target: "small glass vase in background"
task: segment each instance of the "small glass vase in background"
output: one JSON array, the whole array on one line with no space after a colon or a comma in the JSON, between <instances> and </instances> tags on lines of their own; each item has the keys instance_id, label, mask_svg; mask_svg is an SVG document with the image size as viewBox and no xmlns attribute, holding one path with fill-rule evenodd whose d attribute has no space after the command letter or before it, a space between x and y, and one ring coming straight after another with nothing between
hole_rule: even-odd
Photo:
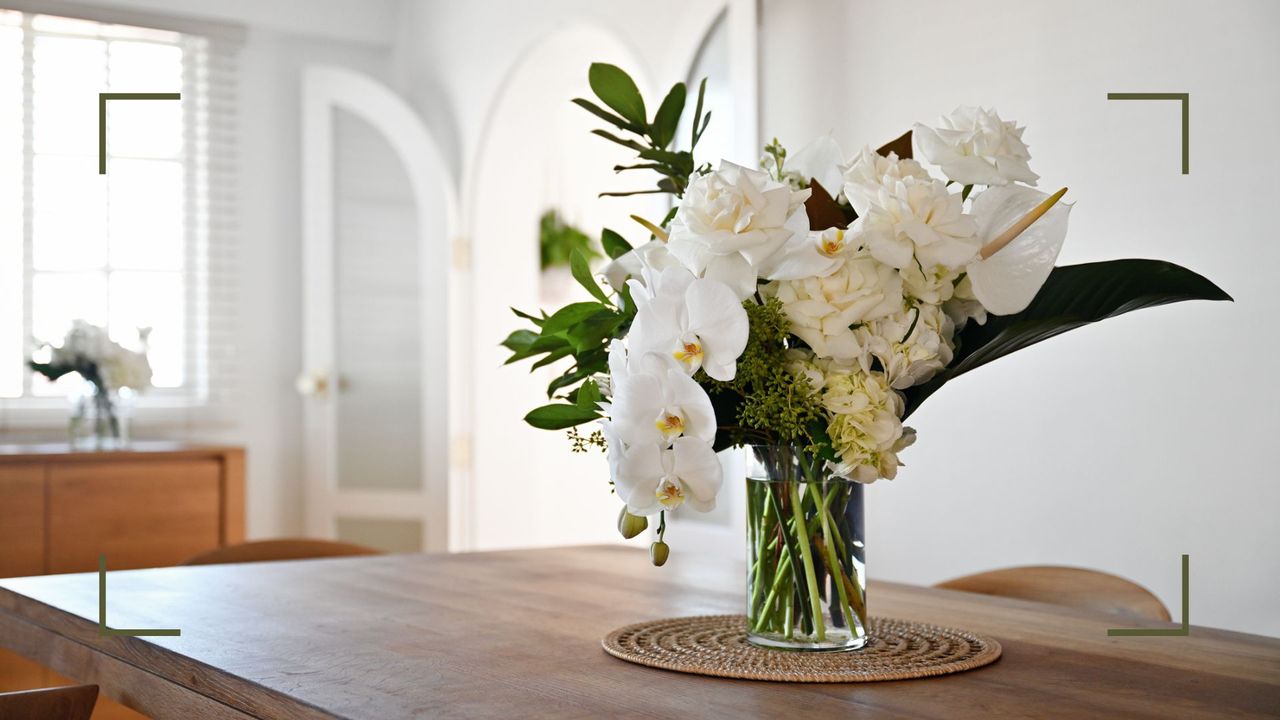
<instances>
[{"instance_id":1,"label":"small glass vase in background","mask_svg":"<svg viewBox=\"0 0 1280 720\"><path fill-rule=\"evenodd\" d=\"M133 392L125 388L115 391L108 391L93 382L84 381L77 392L70 397L71 411L68 424L69 442L72 449L83 450L105 450L126 448L129 443L129 423L132 410Z\"/></svg>"},{"instance_id":2,"label":"small glass vase in background","mask_svg":"<svg viewBox=\"0 0 1280 720\"><path fill-rule=\"evenodd\" d=\"M748 447L747 470L747 607L748 641L756 645L778 649L809 651L857 650L866 643L865 565L862 484L830 475L822 460L785 445L758 445Z\"/></svg>"}]
</instances>

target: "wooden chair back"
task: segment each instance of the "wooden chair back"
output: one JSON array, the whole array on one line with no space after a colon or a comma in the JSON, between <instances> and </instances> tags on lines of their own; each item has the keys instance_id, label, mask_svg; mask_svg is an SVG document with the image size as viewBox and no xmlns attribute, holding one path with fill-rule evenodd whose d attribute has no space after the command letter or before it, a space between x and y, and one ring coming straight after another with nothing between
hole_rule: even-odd
<instances>
[{"instance_id":1,"label":"wooden chair back","mask_svg":"<svg viewBox=\"0 0 1280 720\"><path fill-rule=\"evenodd\" d=\"M97 698L99 690L97 685L77 685L3 693L0 693L0 718L7 720L90 720Z\"/></svg>"},{"instance_id":2,"label":"wooden chair back","mask_svg":"<svg viewBox=\"0 0 1280 720\"><path fill-rule=\"evenodd\" d=\"M336 541L298 538L288 538L249 542L215 549L198 555L186 561L184 565L200 565L325 558L384 554L379 550L355 544Z\"/></svg>"},{"instance_id":3,"label":"wooden chair back","mask_svg":"<svg viewBox=\"0 0 1280 720\"><path fill-rule=\"evenodd\" d=\"M1145 588L1122 577L1094 570L1057 566L1026 566L995 570L971 575L939 583L935 587L981 594L1030 600L1063 606L1117 613L1164 621L1171 620L1169 612L1160 600Z\"/></svg>"}]
</instances>

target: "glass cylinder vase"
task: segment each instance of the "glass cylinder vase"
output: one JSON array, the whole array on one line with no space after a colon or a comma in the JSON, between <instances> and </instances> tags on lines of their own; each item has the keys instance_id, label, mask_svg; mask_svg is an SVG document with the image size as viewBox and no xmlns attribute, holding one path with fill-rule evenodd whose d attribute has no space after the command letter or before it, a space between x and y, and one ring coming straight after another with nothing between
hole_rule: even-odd
<instances>
[{"instance_id":1,"label":"glass cylinder vase","mask_svg":"<svg viewBox=\"0 0 1280 720\"><path fill-rule=\"evenodd\" d=\"M748 642L769 648L804 651L838 651L859 649L866 643L865 557L863 513L863 486L859 483L830 475L823 460L787 445L758 445L747 448L747 606Z\"/></svg>"},{"instance_id":2,"label":"glass cylinder vase","mask_svg":"<svg viewBox=\"0 0 1280 720\"><path fill-rule=\"evenodd\" d=\"M129 446L129 424L132 407L132 394L127 389L117 392L104 390L93 382L85 381L69 399L71 409L68 426L69 442L73 449L90 450L119 449Z\"/></svg>"}]
</instances>

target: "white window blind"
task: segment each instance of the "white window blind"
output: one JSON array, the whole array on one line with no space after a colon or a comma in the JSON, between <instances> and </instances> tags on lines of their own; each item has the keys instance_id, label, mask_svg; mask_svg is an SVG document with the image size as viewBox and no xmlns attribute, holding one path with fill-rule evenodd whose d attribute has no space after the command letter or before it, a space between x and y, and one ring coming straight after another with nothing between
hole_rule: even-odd
<instances>
[{"instance_id":1,"label":"white window blind","mask_svg":"<svg viewBox=\"0 0 1280 720\"><path fill-rule=\"evenodd\" d=\"M110 18L65 17L21 9L0 10L0 401L6 426L18 424L14 410L62 407L66 389L31 374L24 362L44 342L58 343L74 318L107 327L113 338L125 345L138 343L138 328L150 327L149 352L155 387L139 399L138 407L178 407L197 412L220 405L234 389L235 269L235 54L237 39L218 32L204 34L174 30L174 23L123 24ZM110 100L107 105L107 175L98 174L98 97L100 92L181 93L181 100Z\"/></svg>"}]
</instances>

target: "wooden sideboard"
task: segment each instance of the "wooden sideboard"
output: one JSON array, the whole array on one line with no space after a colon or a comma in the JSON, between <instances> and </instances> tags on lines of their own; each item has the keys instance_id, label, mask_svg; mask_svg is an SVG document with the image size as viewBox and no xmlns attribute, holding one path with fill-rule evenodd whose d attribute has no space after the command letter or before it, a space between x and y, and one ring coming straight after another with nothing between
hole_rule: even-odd
<instances>
[{"instance_id":1,"label":"wooden sideboard","mask_svg":"<svg viewBox=\"0 0 1280 720\"><path fill-rule=\"evenodd\" d=\"M66 444L0 445L0 577L96 571L100 554L106 556L109 570L176 565L203 551L244 541L244 451L237 447L196 445L172 442L139 442L122 451L71 451Z\"/></svg>"}]
</instances>

